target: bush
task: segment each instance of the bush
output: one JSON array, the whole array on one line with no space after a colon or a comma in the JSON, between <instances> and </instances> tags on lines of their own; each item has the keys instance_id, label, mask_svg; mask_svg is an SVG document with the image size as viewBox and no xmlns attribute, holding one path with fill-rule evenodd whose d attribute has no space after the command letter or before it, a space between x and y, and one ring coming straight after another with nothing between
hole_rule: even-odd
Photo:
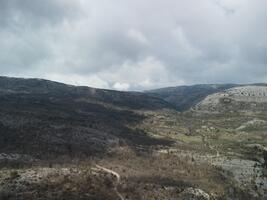
<instances>
[{"instance_id":1,"label":"bush","mask_svg":"<svg viewBox=\"0 0 267 200\"><path fill-rule=\"evenodd\" d=\"M11 171L10 174L10 178L11 180L15 179L19 177L19 175L17 171Z\"/></svg>"}]
</instances>

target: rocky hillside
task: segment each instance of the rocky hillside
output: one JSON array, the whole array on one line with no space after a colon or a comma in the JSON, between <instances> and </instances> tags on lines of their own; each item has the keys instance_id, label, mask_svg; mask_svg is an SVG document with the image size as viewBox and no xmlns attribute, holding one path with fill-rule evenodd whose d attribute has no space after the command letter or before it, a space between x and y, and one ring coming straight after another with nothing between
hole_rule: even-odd
<instances>
[{"instance_id":1,"label":"rocky hillside","mask_svg":"<svg viewBox=\"0 0 267 200\"><path fill-rule=\"evenodd\" d=\"M248 86L244 86L236 87L220 92L208 96L194 107L198 111L218 113L235 112L244 112L249 111L256 112L267 111L267 86L262 85L252 85Z\"/></svg>"},{"instance_id":2,"label":"rocky hillside","mask_svg":"<svg viewBox=\"0 0 267 200\"><path fill-rule=\"evenodd\" d=\"M184 111L189 109L193 106L200 102L202 100L208 95L223 91L230 88L237 86L238 85L232 84L200 84L202 85L184 86L172 87L153 90L147 91L146 92L148 95L161 98L173 105L178 111Z\"/></svg>"}]
</instances>

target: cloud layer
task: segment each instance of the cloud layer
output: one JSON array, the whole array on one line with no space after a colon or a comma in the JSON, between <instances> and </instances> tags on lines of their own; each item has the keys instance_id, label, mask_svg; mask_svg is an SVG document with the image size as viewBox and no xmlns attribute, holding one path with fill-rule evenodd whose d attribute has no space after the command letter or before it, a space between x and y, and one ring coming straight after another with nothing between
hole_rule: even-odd
<instances>
[{"instance_id":1,"label":"cloud layer","mask_svg":"<svg viewBox=\"0 0 267 200\"><path fill-rule=\"evenodd\" d=\"M267 16L266 8L267 4L266 0L205 0L201 1L191 0L134 0L100 0L96 1L90 0L7 0L0 0L0 75L47 78L72 84L121 90L139 90L184 84L205 83L227 83L267 82L267 32L265 20Z\"/></svg>"}]
</instances>

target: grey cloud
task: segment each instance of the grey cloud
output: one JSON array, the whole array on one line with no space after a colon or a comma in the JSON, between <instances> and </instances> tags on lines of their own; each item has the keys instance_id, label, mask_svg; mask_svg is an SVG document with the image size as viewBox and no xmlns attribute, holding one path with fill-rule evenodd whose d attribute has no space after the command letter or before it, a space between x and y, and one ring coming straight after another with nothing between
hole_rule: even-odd
<instances>
[{"instance_id":1,"label":"grey cloud","mask_svg":"<svg viewBox=\"0 0 267 200\"><path fill-rule=\"evenodd\" d=\"M79 85L83 84L91 86L126 90L139 90L174 85L199 83L248 82L258 82L267 81L266 73L267 33L264 20L266 19L265 2L260 0L204 0L200 2L192 0L183 1L179 0L154 0L142 1L118 0L114 1L102 0L97 1L89 0L23 0L0 0L0 74L7 75L48 78Z\"/></svg>"},{"instance_id":2,"label":"grey cloud","mask_svg":"<svg viewBox=\"0 0 267 200\"><path fill-rule=\"evenodd\" d=\"M67 1L61 0L48 0L44 1L40 0L0 0L0 12L2 28L4 25L9 27L14 26L20 26L20 28L31 26L42 26L46 24L50 24L59 23L66 18L69 19L76 16L79 9L79 3L74 1L66 0Z\"/></svg>"}]
</instances>

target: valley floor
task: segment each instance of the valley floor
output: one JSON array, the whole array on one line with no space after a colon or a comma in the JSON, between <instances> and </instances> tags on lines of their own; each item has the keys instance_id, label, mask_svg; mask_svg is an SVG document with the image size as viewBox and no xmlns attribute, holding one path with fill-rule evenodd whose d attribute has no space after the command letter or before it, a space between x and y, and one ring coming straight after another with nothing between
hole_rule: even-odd
<instances>
[{"instance_id":1,"label":"valley floor","mask_svg":"<svg viewBox=\"0 0 267 200\"><path fill-rule=\"evenodd\" d=\"M103 155L82 160L75 158L60 158L54 161L43 161L31 159L26 156L29 162L24 164L14 163L16 156L5 157L5 165L1 165L0 176L0 199L30 199L56 199L100 199L141 200L188 199L221 200L225 199L234 200L249 200L258 199L263 200L267 198L267 176L266 155L267 137L266 133L267 127L267 118L265 114L255 116L251 115L240 115L234 114L227 116L203 116L193 112L181 113L167 111L163 112L149 112L143 113L148 117L141 123L128 128L133 129L141 129L153 138L173 140L172 146L161 144L148 147L142 146L130 146L126 144L121 144L111 148Z\"/></svg>"}]
</instances>

